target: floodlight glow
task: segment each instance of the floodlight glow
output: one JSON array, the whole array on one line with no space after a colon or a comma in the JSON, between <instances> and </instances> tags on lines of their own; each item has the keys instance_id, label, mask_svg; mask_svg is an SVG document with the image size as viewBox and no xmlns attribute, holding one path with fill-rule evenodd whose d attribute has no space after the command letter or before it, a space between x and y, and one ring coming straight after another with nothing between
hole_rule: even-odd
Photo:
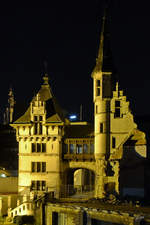
<instances>
[{"instance_id":1,"label":"floodlight glow","mask_svg":"<svg viewBox=\"0 0 150 225\"><path fill-rule=\"evenodd\" d=\"M72 115L69 117L72 121L73 118L73 120L78 118L77 117L76 115Z\"/></svg>"},{"instance_id":2,"label":"floodlight glow","mask_svg":"<svg viewBox=\"0 0 150 225\"><path fill-rule=\"evenodd\" d=\"M0 176L4 178L5 177L7 176L5 174L1 174Z\"/></svg>"}]
</instances>

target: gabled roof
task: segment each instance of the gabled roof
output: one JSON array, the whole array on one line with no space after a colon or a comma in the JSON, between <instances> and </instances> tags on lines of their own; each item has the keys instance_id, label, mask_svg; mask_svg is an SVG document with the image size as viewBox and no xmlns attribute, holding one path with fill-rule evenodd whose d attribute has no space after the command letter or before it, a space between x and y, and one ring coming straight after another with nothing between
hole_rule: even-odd
<instances>
[{"instance_id":1,"label":"gabled roof","mask_svg":"<svg viewBox=\"0 0 150 225\"><path fill-rule=\"evenodd\" d=\"M65 118L63 114L62 110L59 105L55 97L54 97L49 84L48 81L48 76L46 73L44 77L43 76L44 83L42 84L40 89L38 93L40 97L40 100L45 102L46 112L46 122L50 123L51 122L56 123L60 123L65 121ZM15 124L22 124L30 123L31 119L30 118L30 114L31 106L30 104L28 108L25 112L21 117L12 123ZM34 96L32 100L33 101L34 101L36 97Z\"/></svg>"}]
</instances>

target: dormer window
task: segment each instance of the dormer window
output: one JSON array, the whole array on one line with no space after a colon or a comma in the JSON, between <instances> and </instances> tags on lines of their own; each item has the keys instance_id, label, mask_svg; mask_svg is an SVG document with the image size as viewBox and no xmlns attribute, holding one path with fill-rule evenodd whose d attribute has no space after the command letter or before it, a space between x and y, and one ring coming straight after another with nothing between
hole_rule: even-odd
<instances>
[{"instance_id":1,"label":"dormer window","mask_svg":"<svg viewBox=\"0 0 150 225\"><path fill-rule=\"evenodd\" d=\"M39 122L43 121L43 116L34 116L34 122Z\"/></svg>"},{"instance_id":2,"label":"dormer window","mask_svg":"<svg viewBox=\"0 0 150 225\"><path fill-rule=\"evenodd\" d=\"M35 121L34 128L34 134L37 135L35 134L40 135L42 134L42 126L43 116L34 116L34 123Z\"/></svg>"}]
</instances>

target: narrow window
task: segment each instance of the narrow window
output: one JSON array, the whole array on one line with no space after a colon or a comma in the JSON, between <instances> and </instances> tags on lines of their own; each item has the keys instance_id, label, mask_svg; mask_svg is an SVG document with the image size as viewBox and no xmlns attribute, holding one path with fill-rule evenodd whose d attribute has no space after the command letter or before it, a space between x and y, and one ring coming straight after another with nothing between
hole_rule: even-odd
<instances>
[{"instance_id":1,"label":"narrow window","mask_svg":"<svg viewBox=\"0 0 150 225\"><path fill-rule=\"evenodd\" d=\"M98 105L96 105L96 115L98 112Z\"/></svg>"},{"instance_id":2,"label":"narrow window","mask_svg":"<svg viewBox=\"0 0 150 225\"><path fill-rule=\"evenodd\" d=\"M41 152L41 144L39 143L37 143L37 152Z\"/></svg>"},{"instance_id":3,"label":"narrow window","mask_svg":"<svg viewBox=\"0 0 150 225\"><path fill-rule=\"evenodd\" d=\"M40 116L39 119L41 122L43 120L43 116Z\"/></svg>"},{"instance_id":4,"label":"narrow window","mask_svg":"<svg viewBox=\"0 0 150 225\"><path fill-rule=\"evenodd\" d=\"M70 149L70 154L73 154L75 151L75 145L73 144L71 144L69 145Z\"/></svg>"},{"instance_id":5,"label":"narrow window","mask_svg":"<svg viewBox=\"0 0 150 225\"><path fill-rule=\"evenodd\" d=\"M42 181L42 190L45 191L46 189L46 181Z\"/></svg>"},{"instance_id":6,"label":"narrow window","mask_svg":"<svg viewBox=\"0 0 150 225\"><path fill-rule=\"evenodd\" d=\"M115 112L114 116L115 118L119 118L121 116L120 111L120 102L121 101L117 100L115 102Z\"/></svg>"},{"instance_id":7,"label":"narrow window","mask_svg":"<svg viewBox=\"0 0 150 225\"><path fill-rule=\"evenodd\" d=\"M42 152L46 152L46 143L42 143Z\"/></svg>"},{"instance_id":8,"label":"narrow window","mask_svg":"<svg viewBox=\"0 0 150 225\"><path fill-rule=\"evenodd\" d=\"M88 152L88 145L87 144L83 144L83 150L86 155Z\"/></svg>"},{"instance_id":9,"label":"narrow window","mask_svg":"<svg viewBox=\"0 0 150 225\"><path fill-rule=\"evenodd\" d=\"M37 123L35 123L34 126L34 134L37 134L37 129L38 131L37 127Z\"/></svg>"},{"instance_id":10,"label":"narrow window","mask_svg":"<svg viewBox=\"0 0 150 225\"><path fill-rule=\"evenodd\" d=\"M32 162L32 172L36 172L35 163L36 162Z\"/></svg>"},{"instance_id":11,"label":"narrow window","mask_svg":"<svg viewBox=\"0 0 150 225\"><path fill-rule=\"evenodd\" d=\"M36 182L35 181L31 181L31 190L36 190Z\"/></svg>"},{"instance_id":12,"label":"narrow window","mask_svg":"<svg viewBox=\"0 0 150 225\"><path fill-rule=\"evenodd\" d=\"M77 154L82 154L82 145L78 144L77 145Z\"/></svg>"},{"instance_id":13,"label":"narrow window","mask_svg":"<svg viewBox=\"0 0 150 225\"><path fill-rule=\"evenodd\" d=\"M42 172L46 172L46 162L42 162Z\"/></svg>"},{"instance_id":14,"label":"narrow window","mask_svg":"<svg viewBox=\"0 0 150 225\"><path fill-rule=\"evenodd\" d=\"M100 123L100 133L103 133L103 123Z\"/></svg>"},{"instance_id":15,"label":"narrow window","mask_svg":"<svg viewBox=\"0 0 150 225\"><path fill-rule=\"evenodd\" d=\"M37 172L41 172L41 163L39 162L37 162Z\"/></svg>"},{"instance_id":16,"label":"narrow window","mask_svg":"<svg viewBox=\"0 0 150 225\"><path fill-rule=\"evenodd\" d=\"M32 152L35 152L36 151L35 144L36 143L32 143Z\"/></svg>"},{"instance_id":17,"label":"narrow window","mask_svg":"<svg viewBox=\"0 0 150 225\"><path fill-rule=\"evenodd\" d=\"M39 123L39 134L42 134L42 123Z\"/></svg>"},{"instance_id":18,"label":"narrow window","mask_svg":"<svg viewBox=\"0 0 150 225\"><path fill-rule=\"evenodd\" d=\"M100 88L97 88L97 96L100 96Z\"/></svg>"},{"instance_id":19,"label":"narrow window","mask_svg":"<svg viewBox=\"0 0 150 225\"><path fill-rule=\"evenodd\" d=\"M114 137L112 137L112 148L116 148L116 138Z\"/></svg>"},{"instance_id":20,"label":"narrow window","mask_svg":"<svg viewBox=\"0 0 150 225\"><path fill-rule=\"evenodd\" d=\"M37 181L37 190L40 190L40 181Z\"/></svg>"},{"instance_id":21,"label":"narrow window","mask_svg":"<svg viewBox=\"0 0 150 225\"><path fill-rule=\"evenodd\" d=\"M120 117L120 108L116 108L115 111L114 117L116 118Z\"/></svg>"},{"instance_id":22,"label":"narrow window","mask_svg":"<svg viewBox=\"0 0 150 225\"><path fill-rule=\"evenodd\" d=\"M97 87L100 87L100 80L97 80Z\"/></svg>"},{"instance_id":23,"label":"narrow window","mask_svg":"<svg viewBox=\"0 0 150 225\"><path fill-rule=\"evenodd\" d=\"M91 143L90 146L90 153L93 154L94 152L94 143Z\"/></svg>"}]
</instances>

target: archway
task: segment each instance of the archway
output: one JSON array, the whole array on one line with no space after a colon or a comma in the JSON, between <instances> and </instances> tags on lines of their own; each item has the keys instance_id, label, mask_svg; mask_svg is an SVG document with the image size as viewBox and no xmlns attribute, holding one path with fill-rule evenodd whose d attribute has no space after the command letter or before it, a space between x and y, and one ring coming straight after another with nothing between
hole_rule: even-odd
<instances>
[{"instance_id":1,"label":"archway","mask_svg":"<svg viewBox=\"0 0 150 225\"><path fill-rule=\"evenodd\" d=\"M93 171L88 169L82 168L72 168L74 169L69 169L65 171L64 175L65 179L64 178L65 184L64 182L65 193L65 197L69 196L76 197L80 196L81 198L87 195L89 196L90 194L93 198L95 186L95 175Z\"/></svg>"}]
</instances>

